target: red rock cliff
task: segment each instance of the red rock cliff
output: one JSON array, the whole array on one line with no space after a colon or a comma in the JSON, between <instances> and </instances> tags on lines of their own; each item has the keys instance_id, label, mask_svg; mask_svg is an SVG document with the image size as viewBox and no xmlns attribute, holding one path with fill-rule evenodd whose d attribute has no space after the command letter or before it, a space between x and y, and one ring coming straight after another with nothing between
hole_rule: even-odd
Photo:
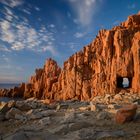
<instances>
[{"instance_id":1,"label":"red rock cliff","mask_svg":"<svg viewBox=\"0 0 140 140\"><path fill-rule=\"evenodd\" d=\"M62 70L61 69L54 60L50 59L47 60L44 66L44 68L36 70L36 75L32 76L28 84L22 85L18 88L11 91L1 90L1 95L14 96L20 95L26 98L34 96L38 98L45 98L57 100L77 99L82 100L88 100L95 96L99 94L102 95L109 93L117 93L121 87L120 83L122 82L122 78L127 77L130 83L129 88L134 92L140 92L140 13L136 15L129 16L127 20L120 25L115 27L110 30L100 30L97 36L93 42L87 46L83 48L80 52L78 52L71 56L68 60L64 62L64 66Z\"/></svg>"}]
</instances>

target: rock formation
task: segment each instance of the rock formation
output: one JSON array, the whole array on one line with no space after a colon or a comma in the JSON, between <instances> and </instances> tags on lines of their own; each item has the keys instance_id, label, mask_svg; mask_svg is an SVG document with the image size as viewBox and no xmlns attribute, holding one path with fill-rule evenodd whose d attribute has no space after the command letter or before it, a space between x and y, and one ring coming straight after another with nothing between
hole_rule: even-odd
<instances>
[{"instance_id":1,"label":"rock formation","mask_svg":"<svg viewBox=\"0 0 140 140\"><path fill-rule=\"evenodd\" d=\"M126 21L115 27L110 30L100 30L94 41L87 46L86 46L80 51L71 56L68 60L64 62L63 70L60 68L55 61L51 59L47 59L43 69L37 69L34 76L32 76L30 80L27 84L23 84L19 87L9 90L1 90L0 95L3 96L20 96L26 98L31 97L35 97L40 99L61 100L75 99L82 100L89 100L98 95L113 94L117 94L122 87L123 78L128 78L129 82L128 88L132 91L137 93L140 92L140 13L129 16Z\"/></svg>"}]
</instances>

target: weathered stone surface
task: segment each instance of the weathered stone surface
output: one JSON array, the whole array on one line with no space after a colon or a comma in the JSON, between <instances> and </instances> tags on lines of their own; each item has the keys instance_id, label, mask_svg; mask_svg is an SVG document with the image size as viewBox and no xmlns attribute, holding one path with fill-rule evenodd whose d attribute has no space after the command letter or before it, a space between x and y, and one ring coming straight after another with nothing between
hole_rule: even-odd
<instances>
[{"instance_id":1,"label":"weathered stone surface","mask_svg":"<svg viewBox=\"0 0 140 140\"><path fill-rule=\"evenodd\" d=\"M29 98L30 97L35 97L39 99L47 99L51 101L54 100L67 100L72 99L81 100L85 100L87 101L98 95L102 95L109 94L109 95L118 93L122 87L122 82L124 77L128 78L130 83L129 88L132 92L130 93L136 93L140 92L140 14L138 14L129 16L127 20L120 25L115 27L110 30L100 30L97 36L93 42L86 46L80 51L70 56L68 60L64 62L63 69L60 68L55 61L48 58L43 68L39 69L36 69L35 74L30 78L29 82L13 89L7 90L0 90L0 96L19 97ZM109 104L110 102L110 97L106 98L106 103Z\"/></svg>"},{"instance_id":2,"label":"weathered stone surface","mask_svg":"<svg viewBox=\"0 0 140 140\"><path fill-rule=\"evenodd\" d=\"M103 111L101 112L97 115L97 119L98 119L101 120L99 119L105 120L106 119L110 120L111 118L108 112Z\"/></svg>"},{"instance_id":3,"label":"weathered stone surface","mask_svg":"<svg viewBox=\"0 0 140 140\"><path fill-rule=\"evenodd\" d=\"M93 104L94 102L89 103L84 101L58 101L59 105L63 107L64 106L64 108L59 107L59 110L56 110L56 107L52 109L49 109L36 106L38 108L32 108L34 109L21 111L19 109L15 108L10 109L7 113L0 113L0 138L4 140L7 139L30 139L37 140L41 139L42 140L46 139L53 140L57 139L64 140L68 140L75 139L73 140L102 139L129 139L130 137L133 139L140 139L140 135L139 122L140 121L139 114L139 107L137 111L137 116L134 123L129 124L124 126L114 123L114 117L116 109L114 108L120 107L120 102L117 104L111 104L107 105L106 103L102 104L97 103L97 104ZM33 98L27 100L23 100L20 102L34 104L34 102L40 102L37 100ZM96 109L92 111L87 109L80 111L79 108L82 107L84 108L93 106L95 105ZM69 108L65 108L65 104L69 106ZM104 97L102 96L101 101L102 99L104 103ZM55 136L57 137L51 137L48 135ZM126 95L122 95L122 97L124 96ZM18 102L20 101L15 101Z\"/></svg>"},{"instance_id":4,"label":"weathered stone surface","mask_svg":"<svg viewBox=\"0 0 140 140\"><path fill-rule=\"evenodd\" d=\"M5 115L2 113L0 113L0 121L3 121L5 119Z\"/></svg>"},{"instance_id":5,"label":"weathered stone surface","mask_svg":"<svg viewBox=\"0 0 140 140\"><path fill-rule=\"evenodd\" d=\"M51 123L50 118L51 117L46 117L42 119L39 121L40 126L41 125L49 125Z\"/></svg>"},{"instance_id":6,"label":"weathered stone surface","mask_svg":"<svg viewBox=\"0 0 140 140\"><path fill-rule=\"evenodd\" d=\"M31 105L25 102L21 101L17 101L15 107L19 109L19 110L26 111L31 109Z\"/></svg>"},{"instance_id":7,"label":"weathered stone surface","mask_svg":"<svg viewBox=\"0 0 140 140\"><path fill-rule=\"evenodd\" d=\"M120 124L122 124L133 120L136 114L137 106L138 105L133 104L131 105L129 105L125 106L117 111L115 118L116 122Z\"/></svg>"},{"instance_id":8,"label":"weathered stone surface","mask_svg":"<svg viewBox=\"0 0 140 140\"><path fill-rule=\"evenodd\" d=\"M18 115L22 115L23 114L19 109L15 108L12 108L7 112L5 117L7 118L5 119L15 119L15 117L18 113Z\"/></svg>"}]
</instances>

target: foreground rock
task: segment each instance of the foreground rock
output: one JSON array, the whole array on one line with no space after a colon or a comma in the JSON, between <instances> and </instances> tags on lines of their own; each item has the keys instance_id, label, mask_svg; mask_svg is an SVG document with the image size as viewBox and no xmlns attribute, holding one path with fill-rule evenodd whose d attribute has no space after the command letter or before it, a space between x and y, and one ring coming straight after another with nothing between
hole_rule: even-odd
<instances>
[{"instance_id":1,"label":"foreground rock","mask_svg":"<svg viewBox=\"0 0 140 140\"><path fill-rule=\"evenodd\" d=\"M73 100L54 102L47 104L42 100L38 100L34 98L31 98L27 100L15 101L14 104L4 111L0 112L0 139L5 140L18 140L16 139L25 140L56 140L86 140L95 139L99 140L103 139L122 140L129 139L129 140L133 139L138 140L140 139L140 128L139 130L140 122L140 109L138 106L137 113L137 118L129 124L127 123L122 125L118 125L114 120L116 112L122 108L124 103L117 100L116 103L109 104L105 102L103 97L101 95L99 104L98 100L100 99L95 98L94 101L88 102L83 101ZM128 117L128 115L132 115L133 110L137 109L135 105L124 108L126 110L121 112L124 113L125 117ZM7 106L11 105L11 101L7 103L2 103L2 105L7 104ZM123 94L121 98L125 98ZM130 103L133 103L132 99Z\"/></svg>"},{"instance_id":2,"label":"foreground rock","mask_svg":"<svg viewBox=\"0 0 140 140\"><path fill-rule=\"evenodd\" d=\"M115 118L117 123L121 124L132 121L134 118L136 114L137 106L138 105L133 104L132 105L128 105L123 107L124 108L119 109L117 113L116 114Z\"/></svg>"}]
</instances>

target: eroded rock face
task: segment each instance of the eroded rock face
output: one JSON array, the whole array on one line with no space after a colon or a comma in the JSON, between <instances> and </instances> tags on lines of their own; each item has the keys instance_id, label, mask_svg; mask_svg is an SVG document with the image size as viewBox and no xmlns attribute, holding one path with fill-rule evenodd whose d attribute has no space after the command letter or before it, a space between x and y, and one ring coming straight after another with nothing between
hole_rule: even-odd
<instances>
[{"instance_id":1,"label":"eroded rock face","mask_svg":"<svg viewBox=\"0 0 140 140\"><path fill-rule=\"evenodd\" d=\"M1 90L0 93L1 96L22 96L25 98L33 97L52 100L66 100L70 99L83 100L91 100L94 96L101 95L118 93L121 87L122 78L127 77L129 80L129 87L132 92L140 92L140 14L135 15L129 16L127 20L120 25L115 27L110 30L100 30L97 36L93 42L87 46L84 47L81 51L74 54L66 61L64 63L63 69L60 68L54 60L48 59L42 69L36 69L35 75L31 77L30 82L20 87L12 89L9 91L5 90Z\"/></svg>"}]
</instances>

